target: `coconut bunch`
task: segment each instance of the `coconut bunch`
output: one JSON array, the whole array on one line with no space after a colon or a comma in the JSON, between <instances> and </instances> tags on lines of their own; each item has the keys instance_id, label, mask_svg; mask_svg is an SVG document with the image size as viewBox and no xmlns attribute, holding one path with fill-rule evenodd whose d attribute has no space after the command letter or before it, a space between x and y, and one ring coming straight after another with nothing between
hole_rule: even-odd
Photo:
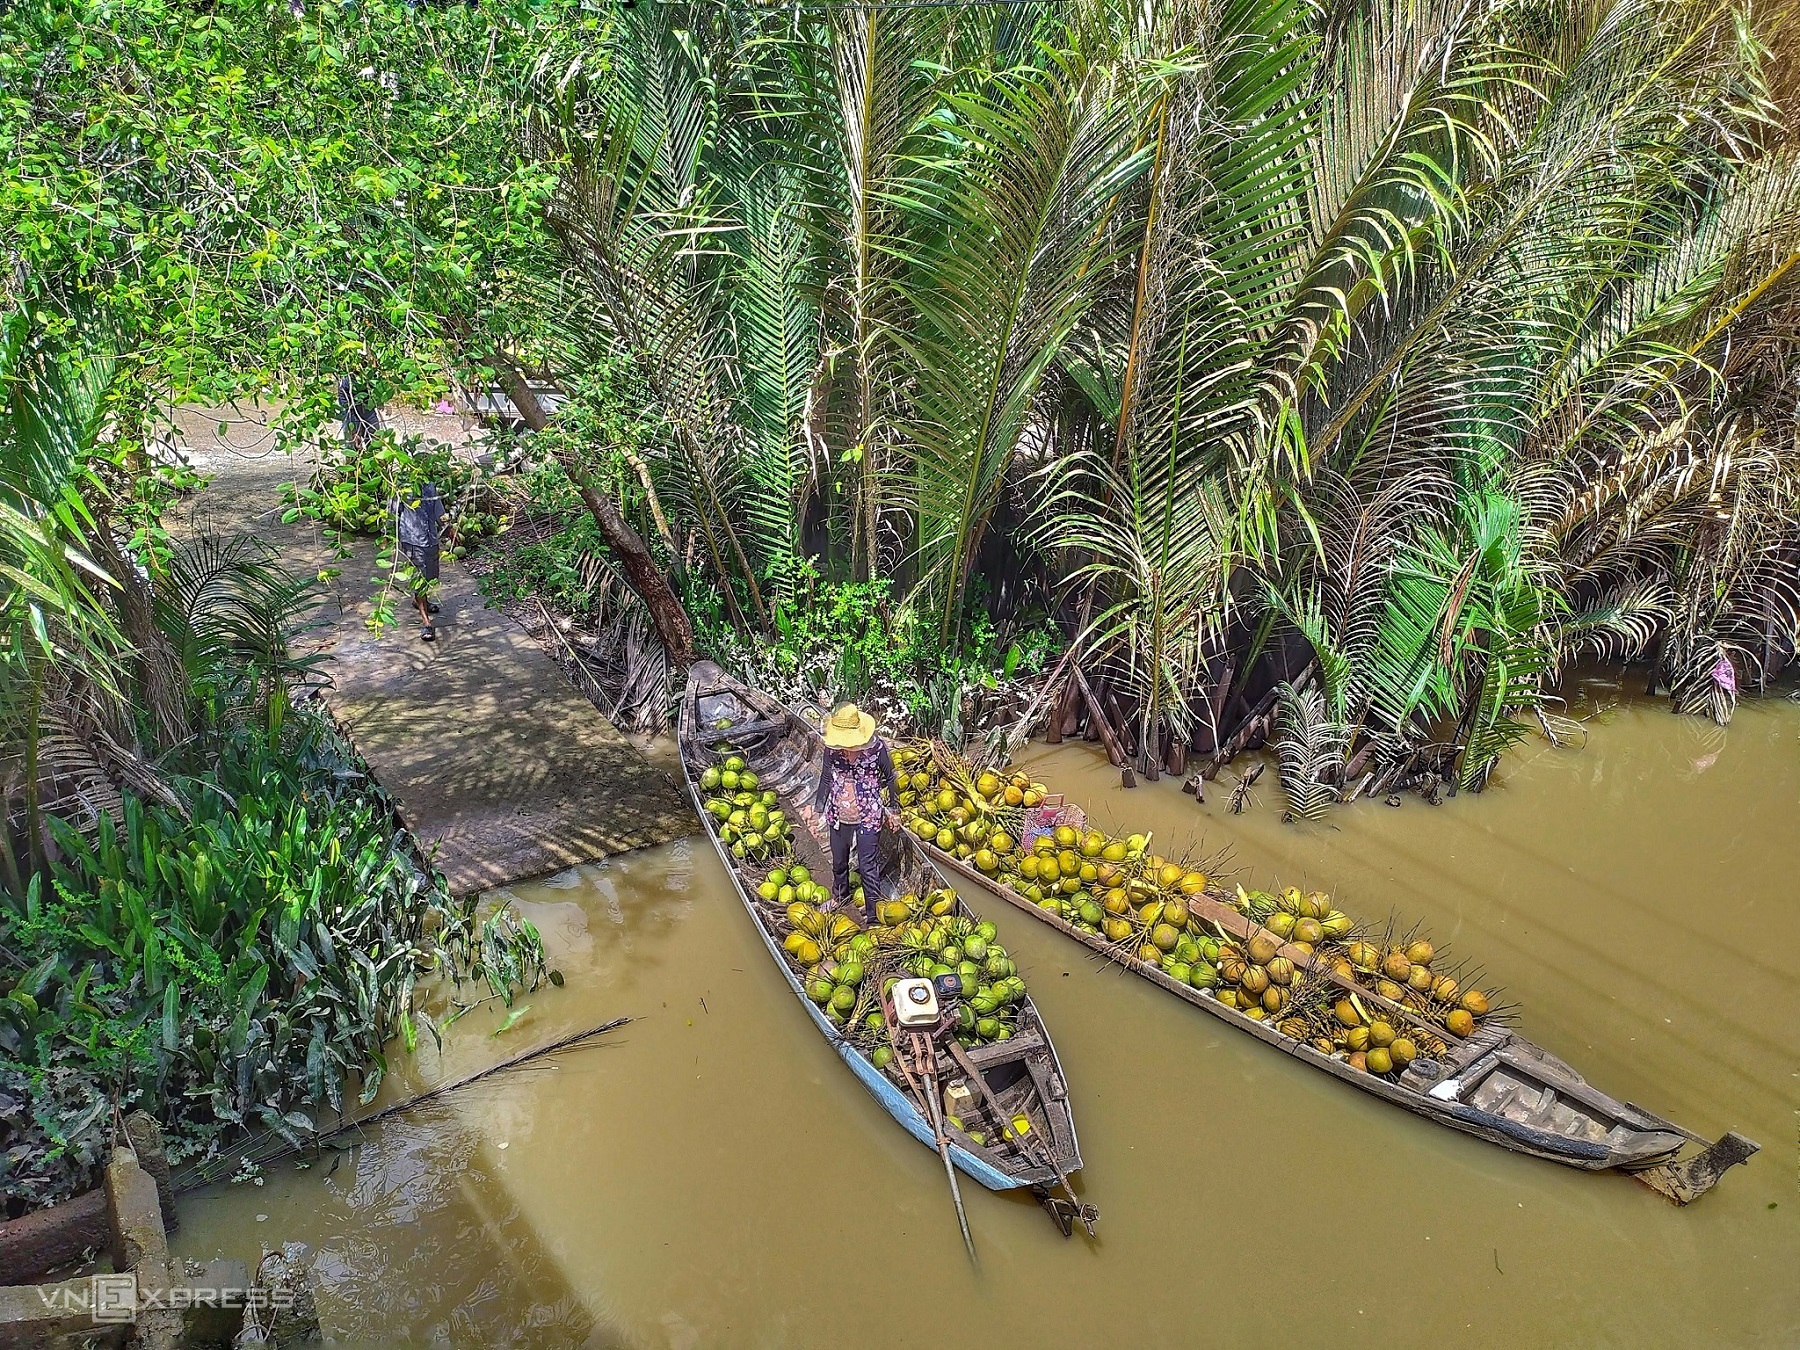
<instances>
[{"instance_id":1,"label":"coconut bunch","mask_svg":"<svg viewBox=\"0 0 1800 1350\"><path fill-rule=\"evenodd\" d=\"M999 878L1003 884L1080 931L1103 936L1118 959L1133 960L1161 969L1186 982L1193 964L1201 959L1204 936L1192 917L1187 898L1204 892L1210 878L1196 866L1148 852L1148 836L1110 837L1102 832L1063 825L1035 840L1030 851L1019 859L1016 872Z\"/></svg>"},{"instance_id":2,"label":"coconut bunch","mask_svg":"<svg viewBox=\"0 0 1800 1350\"><path fill-rule=\"evenodd\" d=\"M496 537L508 528L508 507L479 466L472 466L469 482L447 495L445 515L441 523L442 534L452 558L463 559L480 540Z\"/></svg>"},{"instance_id":3,"label":"coconut bunch","mask_svg":"<svg viewBox=\"0 0 1800 1350\"><path fill-rule=\"evenodd\" d=\"M700 789L708 795L703 804L734 858L744 862L759 863L790 855L792 846L792 828L773 791L759 790L759 779L740 756L727 750L721 753L721 762L702 771Z\"/></svg>"},{"instance_id":4,"label":"coconut bunch","mask_svg":"<svg viewBox=\"0 0 1800 1350\"><path fill-rule=\"evenodd\" d=\"M1436 1059L1448 1053L1447 1043L1434 1032L1382 1007L1369 1008L1358 995L1341 993L1332 1006L1336 1025L1328 1032L1329 1053L1341 1054L1352 1067L1378 1076L1399 1075L1421 1054Z\"/></svg>"},{"instance_id":5,"label":"coconut bunch","mask_svg":"<svg viewBox=\"0 0 1800 1350\"><path fill-rule=\"evenodd\" d=\"M1276 894L1258 891L1246 892L1240 886L1235 904L1240 911L1259 922L1282 942L1295 946L1308 956L1337 945L1351 936L1356 925L1349 915L1335 908L1329 895L1318 890L1304 895L1297 887L1289 887Z\"/></svg>"},{"instance_id":6,"label":"coconut bunch","mask_svg":"<svg viewBox=\"0 0 1800 1350\"><path fill-rule=\"evenodd\" d=\"M1420 932L1366 931L1323 891L1236 891L1236 898L1219 896L1259 926L1241 939L1198 921L1188 903L1212 884L1204 868L1151 853L1147 835L1114 836L1065 824L1018 850L1027 807L1042 804L1045 788L1025 777L976 770L940 746L897 751L897 767L905 766L902 801L908 825L924 841L971 862L977 869L1080 931L1101 935L1115 959L1151 969L1367 1073L1398 1076L1415 1057L1446 1054L1446 1035L1464 1039L1494 1012L1492 997L1447 967L1442 954ZM1340 987L1350 980L1373 996L1365 999Z\"/></svg>"},{"instance_id":7,"label":"coconut bunch","mask_svg":"<svg viewBox=\"0 0 1800 1350\"><path fill-rule=\"evenodd\" d=\"M850 1024L862 999L869 971L878 958L879 941L846 913L829 913L818 906L830 898L827 889L812 881L807 867L774 868L758 887L759 897L781 907L777 926L783 930L782 948L801 977L806 994L840 1028Z\"/></svg>"},{"instance_id":8,"label":"coconut bunch","mask_svg":"<svg viewBox=\"0 0 1800 1350\"><path fill-rule=\"evenodd\" d=\"M1492 996L1448 964L1445 954L1415 929L1396 935L1391 924L1379 941L1361 938L1347 944L1336 969L1388 1002L1400 1005L1410 1013L1459 1038L1468 1038L1482 1022L1497 1014Z\"/></svg>"},{"instance_id":9,"label":"coconut bunch","mask_svg":"<svg viewBox=\"0 0 1800 1350\"><path fill-rule=\"evenodd\" d=\"M1071 851L1082 857L1076 876L1083 884L1071 895L1077 927L1093 926L1099 909L1098 931L1136 960L1163 970L1174 964L1192 964L1199 952L1200 931L1194 922L1186 899L1204 892L1210 878L1196 867L1147 852L1148 838L1137 834L1119 841L1089 830L1080 840L1079 849L1058 848L1054 857L1058 888L1065 890ZM1050 863L1040 857L1037 874L1041 885ZM1059 846L1067 837L1060 828L1055 838Z\"/></svg>"},{"instance_id":10,"label":"coconut bunch","mask_svg":"<svg viewBox=\"0 0 1800 1350\"><path fill-rule=\"evenodd\" d=\"M1272 1020L1280 1031L1377 1076L1398 1076L1421 1054L1437 1059L1448 1052L1442 1032L1466 1038L1492 1010L1490 996L1445 973L1442 954L1415 929L1397 936L1391 926L1378 942L1365 933L1322 892L1304 894L1291 887L1277 894L1239 890L1236 906L1263 926L1245 942L1221 944L1220 983L1214 997L1254 1020ZM1375 996L1367 999L1341 985L1350 980ZM1297 949L1302 960L1298 967L1284 955Z\"/></svg>"},{"instance_id":11,"label":"coconut bunch","mask_svg":"<svg viewBox=\"0 0 1800 1350\"><path fill-rule=\"evenodd\" d=\"M886 931L879 942L883 949L898 954L897 973L926 979L955 974L961 983L955 1036L966 1046L1007 1040L1016 1032L1027 989L1015 963L998 940L995 925L958 913L955 892L945 889L910 895L877 906Z\"/></svg>"},{"instance_id":12,"label":"coconut bunch","mask_svg":"<svg viewBox=\"0 0 1800 1350\"><path fill-rule=\"evenodd\" d=\"M1022 773L1003 778L990 770L979 771L946 750L914 742L895 748L896 777L900 787L899 806L904 826L923 841L964 860L987 876L1002 876L1015 854L1025 811L1043 804L1046 788Z\"/></svg>"}]
</instances>

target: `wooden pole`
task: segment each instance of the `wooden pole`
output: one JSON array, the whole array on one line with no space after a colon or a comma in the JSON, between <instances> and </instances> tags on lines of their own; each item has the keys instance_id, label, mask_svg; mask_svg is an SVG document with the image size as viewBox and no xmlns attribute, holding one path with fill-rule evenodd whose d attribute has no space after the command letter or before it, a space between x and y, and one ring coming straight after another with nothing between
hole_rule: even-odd
<instances>
[{"instance_id":1,"label":"wooden pole","mask_svg":"<svg viewBox=\"0 0 1800 1350\"><path fill-rule=\"evenodd\" d=\"M1105 713L1078 665L1071 666L1075 680L1086 702L1094 729L1098 731L1100 738L1105 745L1110 763L1115 767L1124 767L1126 762L1124 754Z\"/></svg>"}]
</instances>

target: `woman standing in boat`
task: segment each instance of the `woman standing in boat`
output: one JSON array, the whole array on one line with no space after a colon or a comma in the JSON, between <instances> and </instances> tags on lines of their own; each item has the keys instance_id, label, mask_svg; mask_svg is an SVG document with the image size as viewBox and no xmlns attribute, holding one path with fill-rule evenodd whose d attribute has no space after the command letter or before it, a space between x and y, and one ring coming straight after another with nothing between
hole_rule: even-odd
<instances>
[{"instance_id":1,"label":"woman standing in boat","mask_svg":"<svg viewBox=\"0 0 1800 1350\"><path fill-rule=\"evenodd\" d=\"M825 721L823 738L826 751L813 811L829 829L833 876L832 892L835 903L848 906L854 895L849 879L851 854L853 849L864 892L863 914L870 925L875 921L875 904L881 895L878 844L884 822L898 827L899 789L891 754L885 742L875 735L875 719L852 704L843 704ZM885 786L890 801L885 805L880 794Z\"/></svg>"}]
</instances>

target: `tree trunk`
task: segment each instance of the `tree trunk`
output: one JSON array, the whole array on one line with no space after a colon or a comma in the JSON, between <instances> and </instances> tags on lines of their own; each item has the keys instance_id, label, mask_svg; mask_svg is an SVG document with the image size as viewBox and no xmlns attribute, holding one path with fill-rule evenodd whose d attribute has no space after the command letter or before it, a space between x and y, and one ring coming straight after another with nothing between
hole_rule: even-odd
<instances>
[{"instance_id":1,"label":"tree trunk","mask_svg":"<svg viewBox=\"0 0 1800 1350\"><path fill-rule=\"evenodd\" d=\"M502 389L514 406L526 427L533 432L542 431L548 426L549 417L541 402L515 363L503 352L496 350L489 359L495 370Z\"/></svg>"},{"instance_id":2,"label":"tree trunk","mask_svg":"<svg viewBox=\"0 0 1800 1350\"><path fill-rule=\"evenodd\" d=\"M609 498L593 488L572 452L562 451L556 455L608 544L620 560L628 582L644 602L676 670L684 673L694 662L693 629L689 619L667 576L658 566L644 541Z\"/></svg>"},{"instance_id":3,"label":"tree trunk","mask_svg":"<svg viewBox=\"0 0 1800 1350\"><path fill-rule=\"evenodd\" d=\"M606 541L620 561L628 582L645 604L674 667L683 673L694 661L692 625L666 574L657 565L645 542L610 499L593 488L573 452L560 450L555 457L577 490ZM501 386L527 428L534 432L546 429L550 416L514 362L504 352L496 351L489 356Z\"/></svg>"},{"instance_id":4,"label":"tree trunk","mask_svg":"<svg viewBox=\"0 0 1800 1350\"><path fill-rule=\"evenodd\" d=\"M1098 733L1099 738L1104 742L1110 763L1116 767L1123 767L1126 763L1126 756L1118 741L1102 707L1078 666L1073 668L1076 683L1088 707L1092 730Z\"/></svg>"}]
</instances>

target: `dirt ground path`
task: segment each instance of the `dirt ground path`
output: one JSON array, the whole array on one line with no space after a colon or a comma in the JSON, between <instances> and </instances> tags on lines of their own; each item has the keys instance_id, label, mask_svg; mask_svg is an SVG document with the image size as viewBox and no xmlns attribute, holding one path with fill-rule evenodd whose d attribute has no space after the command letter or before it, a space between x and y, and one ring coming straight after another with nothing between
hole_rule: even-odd
<instances>
[{"instance_id":1,"label":"dirt ground path","mask_svg":"<svg viewBox=\"0 0 1800 1350\"><path fill-rule=\"evenodd\" d=\"M468 569L445 558L436 642L424 643L407 597L394 597L399 622L374 635L365 623L376 598L373 547L361 540L350 558L337 561L315 522L281 523L280 484L310 471L303 459L278 452L264 415L252 409L224 410L182 409L177 421L193 462L212 482L185 505L186 527L219 534L252 533L267 540L296 574L330 571L313 639L324 653L330 708L458 894L483 890L686 835L696 824L680 789L571 686L535 640L502 614L486 606ZM463 439L458 418L412 415L421 429L449 442Z\"/></svg>"}]
</instances>

